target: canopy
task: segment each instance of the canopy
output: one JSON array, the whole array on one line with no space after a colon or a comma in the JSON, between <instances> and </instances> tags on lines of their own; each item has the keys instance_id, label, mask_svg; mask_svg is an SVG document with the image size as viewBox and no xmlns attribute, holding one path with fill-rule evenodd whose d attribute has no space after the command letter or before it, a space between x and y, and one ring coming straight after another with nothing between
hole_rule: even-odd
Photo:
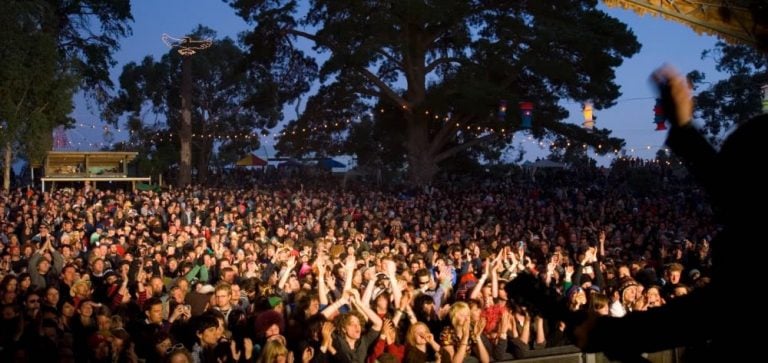
<instances>
[{"instance_id":1,"label":"canopy","mask_svg":"<svg viewBox=\"0 0 768 363\"><path fill-rule=\"evenodd\" d=\"M691 27L695 32L716 35L731 43L755 45L765 51L768 46L768 17L764 16L766 8L758 4L765 0L736 0L732 1L716 0L677 0L673 1L649 0L602 0L609 7L619 7L631 10L640 15L650 14L681 23Z\"/></svg>"},{"instance_id":2,"label":"canopy","mask_svg":"<svg viewBox=\"0 0 768 363\"><path fill-rule=\"evenodd\" d=\"M318 160L317 165L325 169L341 168L345 168L347 166L342 163L331 158L326 158Z\"/></svg>"},{"instance_id":3,"label":"canopy","mask_svg":"<svg viewBox=\"0 0 768 363\"><path fill-rule=\"evenodd\" d=\"M266 166L268 163L264 160L252 154L250 154L236 162L236 166Z\"/></svg>"}]
</instances>

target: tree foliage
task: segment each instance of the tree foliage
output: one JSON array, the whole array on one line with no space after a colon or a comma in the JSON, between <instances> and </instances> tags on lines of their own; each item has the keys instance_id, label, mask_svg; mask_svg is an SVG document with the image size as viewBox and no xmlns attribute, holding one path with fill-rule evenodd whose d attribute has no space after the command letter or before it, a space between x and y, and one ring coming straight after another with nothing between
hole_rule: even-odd
<instances>
[{"instance_id":1,"label":"tree foliage","mask_svg":"<svg viewBox=\"0 0 768 363\"><path fill-rule=\"evenodd\" d=\"M276 87L272 82L261 82L263 71L244 68L244 54L231 38L213 40L211 47L192 56L191 63L193 82L192 112L193 134L193 157L197 162L198 175L204 179L215 144L228 155L235 155L256 149L260 146L260 134L273 127L282 116L276 100ZM181 121L181 69L182 57L174 48L157 61L150 56L146 57L139 63L132 62L125 65L119 79L120 87L116 97L111 100L104 114L105 118L113 123L118 123L122 116L127 115L127 124L131 132L130 142L147 152L154 151L152 160L159 160L168 165L178 161L178 152L168 154L168 144L178 144L178 132ZM200 25L189 36L195 39L216 39L216 32Z\"/></svg>"},{"instance_id":2,"label":"tree foliage","mask_svg":"<svg viewBox=\"0 0 768 363\"><path fill-rule=\"evenodd\" d=\"M734 126L746 121L761 112L761 86L768 84L768 57L763 53L747 46L740 45L736 46L718 42L715 48L704 52L702 57L713 57L717 60L716 71L727 73L729 77L711 84L696 96L696 109L695 116L703 124L705 132L709 134L711 140L716 142L722 138L725 132ZM695 71L687 75L695 87L700 87L706 82L705 74Z\"/></svg>"},{"instance_id":3,"label":"tree foliage","mask_svg":"<svg viewBox=\"0 0 768 363\"><path fill-rule=\"evenodd\" d=\"M59 69L60 59L55 38L40 29L40 25L46 22L51 14L42 10L41 3L36 1L8 1L0 3L0 74L0 142L4 150L4 189L9 187L10 168L19 151L32 163L40 163L51 146L52 140L51 132L55 126L71 124L72 120L67 116L72 110L72 95L76 79Z\"/></svg>"},{"instance_id":4,"label":"tree foliage","mask_svg":"<svg viewBox=\"0 0 768 363\"><path fill-rule=\"evenodd\" d=\"M111 55L118 49L118 39L130 33L128 22L132 20L129 0L4 0L0 5L0 84L0 125L4 129L0 133L4 148L4 187L8 187L10 166L20 153L33 164L41 162L52 145L51 133L54 127L74 123L67 115L72 111L72 95L78 87L101 102L105 99L106 91L111 85L109 78L109 68L115 63Z\"/></svg>"},{"instance_id":5,"label":"tree foliage","mask_svg":"<svg viewBox=\"0 0 768 363\"><path fill-rule=\"evenodd\" d=\"M32 0L52 15L42 25L42 29L55 38L60 56L62 71L76 76L83 91L101 103L107 100L107 91L114 86L109 76L110 68L117 64L112 55L119 49L119 39L131 35L130 23L133 19L131 12L130 0Z\"/></svg>"},{"instance_id":6,"label":"tree foliage","mask_svg":"<svg viewBox=\"0 0 768 363\"><path fill-rule=\"evenodd\" d=\"M620 147L623 141L608 136L609 132L589 133L561 122L568 114L558 103L562 100L591 100L598 109L612 105L621 93L614 81L614 69L641 48L633 33L623 24L596 8L596 0L508 1L453 0L440 2L412 0L383 1L317 0L304 7L296 1L227 0L243 18L255 26L246 37L253 63L279 73L288 71L308 82L321 81L320 89L309 100L304 111L287 125L278 145L279 152L298 156L314 153L332 155L361 149L360 154L370 153L359 141L360 129L390 133L392 137L370 134L380 150L404 150L412 182L428 183L436 172L458 154L493 158L510 142L521 121L516 106L520 100L535 102L533 135L557 134L582 140L594 146L604 144L603 151ZM300 45L305 40L312 41L315 50L328 55L315 76L315 59L306 54ZM355 126L373 108L369 122L390 126ZM502 118L496 113L501 100L506 100L510 108Z\"/></svg>"}]
</instances>

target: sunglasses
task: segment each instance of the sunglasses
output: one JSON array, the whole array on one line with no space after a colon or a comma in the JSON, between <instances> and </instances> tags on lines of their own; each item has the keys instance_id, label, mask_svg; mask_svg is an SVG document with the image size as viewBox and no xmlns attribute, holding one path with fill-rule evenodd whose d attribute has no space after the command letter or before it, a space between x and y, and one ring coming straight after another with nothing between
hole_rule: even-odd
<instances>
[{"instance_id":1,"label":"sunglasses","mask_svg":"<svg viewBox=\"0 0 768 363\"><path fill-rule=\"evenodd\" d=\"M167 349L166 349L165 353L168 354L170 354L178 350L184 349L184 345L181 343L177 343L171 347Z\"/></svg>"}]
</instances>

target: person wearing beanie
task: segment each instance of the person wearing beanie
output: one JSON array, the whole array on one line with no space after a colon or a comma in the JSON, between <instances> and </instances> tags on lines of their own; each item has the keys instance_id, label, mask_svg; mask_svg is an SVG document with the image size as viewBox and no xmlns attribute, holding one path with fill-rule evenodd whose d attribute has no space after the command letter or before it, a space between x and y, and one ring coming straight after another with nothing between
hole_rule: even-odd
<instances>
[{"instance_id":1,"label":"person wearing beanie","mask_svg":"<svg viewBox=\"0 0 768 363\"><path fill-rule=\"evenodd\" d=\"M283 308L283 299L278 296L272 296L267 299L270 308L278 312L282 312Z\"/></svg>"}]
</instances>

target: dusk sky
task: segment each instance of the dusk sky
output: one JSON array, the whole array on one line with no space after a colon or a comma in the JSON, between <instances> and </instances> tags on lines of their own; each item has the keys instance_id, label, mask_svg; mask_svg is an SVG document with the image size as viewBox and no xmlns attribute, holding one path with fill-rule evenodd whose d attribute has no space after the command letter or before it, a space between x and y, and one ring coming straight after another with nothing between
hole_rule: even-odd
<instances>
[{"instance_id":1,"label":"dusk sky","mask_svg":"<svg viewBox=\"0 0 768 363\"><path fill-rule=\"evenodd\" d=\"M617 70L617 80L623 94L615 106L609 109L596 111L598 127L612 129L613 135L626 139L627 154L651 159L664 141L665 133L654 131L653 116L654 92L648 81L648 76L653 69L664 63L670 63L684 73L697 69L705 73L709 82L723 77L714 70L715 63L712 58L701 60L701 51L715 47L716 38L697 34L687 26L650 16L641 16L626 10L601 8L630 26L643 46L640 53L629 59ZM220 38L227 36L235 38L239 32L248 29L248 25L235 15L234 10L220 0L133 0L132 7L134 19L132 36L121 41L121 49L116 55L119 64L111 71L116 84L123 65L132 61L139 61L148 54L158 59L169 50L160 39L163 32L175 36L182 36L201 24L214 29ZM78 107L73 115L78 123L85 124L67 132L68 139L74 146L70 149L89 150L99 149L104 141L100 132L102 125L96 112L89 111L82 102L78 102ZM522 141L528 151L527 158L545 156L548 152L539 148L522 133L515 134L515 146ZM568 102L565 106L571 114L566 122L582 124L581 104ZM127 138L124 131L115 134L115 142ZM267 141L268 152L272 154L271 141ZM264 149L256 154L264 155Z\"/></svg>"}]
</instances>

